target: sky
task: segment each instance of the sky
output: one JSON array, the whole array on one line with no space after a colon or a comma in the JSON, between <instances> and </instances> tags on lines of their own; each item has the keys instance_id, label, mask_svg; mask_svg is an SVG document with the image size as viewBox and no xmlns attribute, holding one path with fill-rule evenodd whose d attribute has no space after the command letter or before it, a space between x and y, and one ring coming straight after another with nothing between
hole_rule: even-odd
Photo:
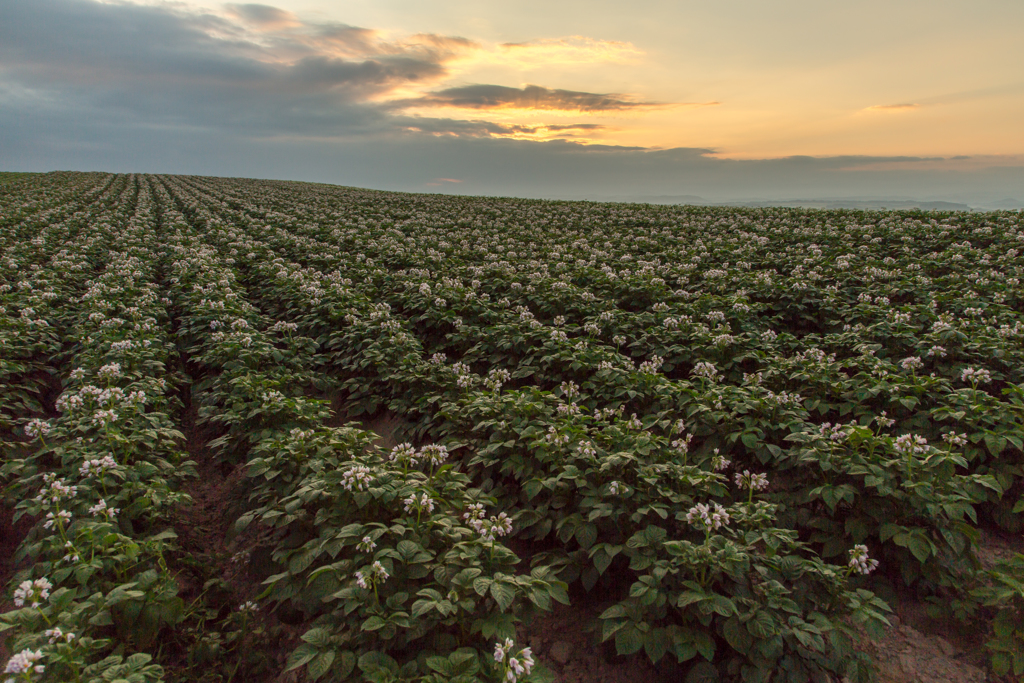
<instances>
[{"instance_id":1,"label":"sky","mask_svg":"<svg viewBox=\"0 0 1024 683\"><path fill-rule=\"evenodd\" d=\"M278 0L272 4L225 3L208 0L0 0L0 170L90 170L160 172L306 180L403 191L578 198L691 195L714 201L794 198L903 197L1024 207L1024 3L1019 0L866 0L841 3L818 0L665 0L510 0L502 4L465 0Z\"/></svg>"}]
</instances>

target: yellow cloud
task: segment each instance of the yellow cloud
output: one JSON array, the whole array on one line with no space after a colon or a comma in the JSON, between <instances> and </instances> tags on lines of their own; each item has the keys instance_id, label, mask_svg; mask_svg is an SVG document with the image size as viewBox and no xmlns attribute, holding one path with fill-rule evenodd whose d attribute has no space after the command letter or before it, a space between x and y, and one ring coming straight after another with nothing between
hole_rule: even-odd
<instances>
[{"instance_id":1,"label":"yellow cloud","mask_svg":"<svg viewBox=\"0 0 1024 683\"><path fill-rule=\"evenodd\" d=\"M501 44L491 51L491 56L496 62L528 68L540 66L576 64L592 64L596 62L613 63L635 63L644 53L629 42L603 40L578 35L560 38L539 40L521 43L507 43Z\"/></svg>"},{"instance_id":2,"label":"yellow cloud","mask_svg":"<svg viewBox=\"0 0 1024 683\"><path fill-rule=\"evenodd\" d=\"M921 105L914 103L902 103L900 104L874 105L866 108L861 111L868 112L887 112L896 113L908 111L920 108Z\"/></svg>"}]
</instances>

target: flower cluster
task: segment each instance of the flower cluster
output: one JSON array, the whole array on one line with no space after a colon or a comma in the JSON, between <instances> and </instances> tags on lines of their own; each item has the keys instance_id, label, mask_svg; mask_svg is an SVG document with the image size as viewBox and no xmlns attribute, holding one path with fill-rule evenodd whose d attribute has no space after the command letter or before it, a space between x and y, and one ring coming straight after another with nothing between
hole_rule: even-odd
<instances>
[{"instance_id":1,"label":"flower cluster","mask_svg":"<svg viewBox=\"0 0 1024 683\"><path fill-rule=\"evenodd\" d=\"M759 491L767 488L769 484L767 475L762 473L752 473L745 469L743 472L736 472L734 476L734 480L737 486L742 489L747 489L752 491L757 490Z\"/></svg>"},{"instance_id":2,"label":"flower cluster","mask_svg":"<svg viewBox=\"0 0 1024 683\"><path fill-rule=\"evenodd\" d=\"M868 558L868 549L866 545L856 545L849 552L849 560L848 565L852 570L865 575L870 573L876 569L879 565L878 560Z\"/></svg>"},{"instance_id":3,"label":"flower cluster","mask_svg":"<svg viewBox=\"0 0 1024 683\"><path fill-rule=\"evenodd\" d=\"M509 381L511 377L511 373L507 370L502 368L497 368L489 371L487 378L484 381L484 385L489 389L496 392L499 391L503 384Z\"/></svg>"},{"instance_id":4,"label":"flower cluster","mask_svg":"<svg viewBox=\"0 0 1024 683\"><path fill-rule=\"evenodd\" d=\"M506 536L512 532L512 520L504 511L487 519L482 503L475 503L468 506L467 512L462 515L469 526L475 530L484 542L493 543L498 536Z\"/></svg>"},{"instance_id":5,"label":"flower cluster","mask_svg":"<svg viewBox=\"0 0 1024 683\"><path fill-rule=\"evenodd\" d=\"M435 507L435 501L426 493L424 492L419 495L412 494L403 501L405 512L410 513L414 510L419 514L423 512L432 513Z\"/></svg>"},{"instance_id":6,"label":"flower cluster","mask_svg":"<svg viewBox=\"0 0 1024 683\"><path fill-rule=\"evenodd\" d=\"M928 452L928 443L926 439L919 435L909 434L905 434L896 438L893 444L894 449L899 453L907 455L919 455Z\"/></svg>"},{"instance_id":7,"label":"flower cluster","mask_svg":"<svg viewBox=\"0 0 1024 683\"><path fill-rule=\"evenodd\" d=\"M370 468L363 465L356 465L346 470L342 476L342 486L349 491L366 491L373 480Z\"/></svg>"},{"instance_id":8,"label":"flower cluster","mask_svg":"<svg viewBox=\"0 0 1024 683\"><path fill-rule=\"evenodd\" d=\"M977 368L967 367L961 373L961 380L974 386L981 384L987 384L991 382L991 374L989 370L982 368Z\"/></svg>"},{"instance_id":9,"label":"flower cluster","mask_svg":"<svg viewBox=\"0 0 1024 683\"><path fill-rule=\"evenodd\" d=\"M43 656L40 650L25 649L11 657L6 666L5 673L10 674L14 674L26 681L32 680L31 675L34 673L43 674L46 666L36 663L42 660ZM15 678L8 678L4 683L14 683Z\"/></svg>"},{"instance_id":10,"label":"flower cluster","mask_svg":"<svg viewBox=\"0 0 1024 683\"><path fill-rule=\"evenodd\" d=\"M715 501L710 505L699 503L689 509L686 515L686 521L690 524L699 528L707 533L712 530L716 530L729 524L730 517L727 511Z\"/></svg>"},{"instance_id":11,"label":"flower cluster","mask_svg":"<svg viewBox=\"0 0 1024 683\"><path fill-rule=\"evenodd\" d=\"M506 683L515 683L521 678L529 675L535 663L530 647L523 648L514 655L510 654L515 644L512 639L506 638L504 643L495 643L494 661L504 665L502 679Z\"/></svg>"},{"instance_id":12,"label":"flower cluster","mask_svg":"<svg viewBox=\"0 0 1024 683\"><path fill-rule=\"evenodd\" d=\"M14 604L18 607L23 607L26 603L31 607L36 608L50 596L50 589L54 587L47 578L41 578L33 581L28 580L21 582L15 591L13 597Z\"/></svg>"}]
</instances>

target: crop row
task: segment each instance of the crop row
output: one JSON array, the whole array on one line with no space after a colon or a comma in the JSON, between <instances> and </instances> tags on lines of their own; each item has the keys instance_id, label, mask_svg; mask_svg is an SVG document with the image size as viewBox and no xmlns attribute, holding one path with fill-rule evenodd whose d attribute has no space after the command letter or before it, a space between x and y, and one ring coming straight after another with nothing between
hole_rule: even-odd
<instances>
[{"instance_id":1,"label":"crop row","mask_svg":"<svg viewBox=\"0 0 1024 683\"><path fill-rule=\"evenodd\" d=\"M34 576L58 576L33 543L56 537L44 513L76 515L59 533L108 523L133 551L83 579L64 612L86 614L103 636L79 661L103 661L112 641L150 653L156 638L190 621L163 557L182 558L165 526L191 467L180 452L180 388L186 390L219 461L247 468L247 497L234 528L250 549L249 567L266 589L237 615L226 678L272 664L244 635L258 605L303 631L286 667L323 680L415 678L434 680L529 674L533 657L511 642L517 623L568 598L567 584L609 598L596 632L623 656L642 651L655 663L668 656L692 673L765 681L780 669L793 676L869 678L871 663L855 646L855 623L880 634L889 607L876 595L910 587L946 616L992 624L990 651L995 672L1024 672L1022 558L982 569L977 553L983 533L1020 533L1024 505L1024 297L1018 253L1024 237L1016 214L949 215L660 208L405 196L304 185L182 177L86 178L62 196L76 209L56 224L43 200L28 201L5 226L5 282L34 261L42 280L71 265L84 275L62 282L52 327L32 326L25 287L10 288L7 324L31 330L4 376L22 398L3 406L10 426L44 413L41 371L59 374L66 390L48 442L16 448L5 469L16 495L71 476L83 461L109 451L119 468L119 498L102 490L106 513L93 514L97 486L83 478L74 508L21 503L40 522L22 548ZM83 387L145 393L146 404L124 409L99 432L99 403L80 414L64 409ZM389 411L404 419L407 444L382 452L371 433L331 417L330 396L346 419ZM48 653L34 607L18 618L18 649ZM92 378L115 361L123 373L98 385ZM531 557L528 573L503 538ZM158 676L141 654L124 660Z\"/></svg>"}]
</instances>

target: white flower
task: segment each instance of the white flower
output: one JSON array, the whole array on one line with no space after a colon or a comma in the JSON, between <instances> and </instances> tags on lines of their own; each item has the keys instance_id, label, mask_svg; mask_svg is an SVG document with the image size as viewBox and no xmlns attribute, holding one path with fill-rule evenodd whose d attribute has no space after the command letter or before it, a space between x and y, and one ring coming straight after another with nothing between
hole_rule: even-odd
<instances>
[{"instance_id":1,"label":"white flower","mask_svg":"<svg viewBox=\"0 0 1024 683\"><path fill-rule=\"evenodd\" d=\"M411 443L406 442L393 447L388 456L388 460L401 464L415 464L417 458L415 449Z\"/></svg>"},{"instance_id":2,"label":"white flower","mask_svg":"<svg viewBox=\"0 0 1024 683\"><path fill-rule=\"evenodd\" d=\"M485 386L493 391L497 391L500 390L501 386L511 378L511 374L508 370L501 368L493 369L488 373L488 377L484 381Z\"/></svg>"},{"instance_id":3,"label":"white flower","mask_svg":"<svg viewBox=\"0 0 1024 683\"><path fill-rule=\"evenodd\" d=\"M357 549L363 552L370 552L376 548L376 543L368 536L364 536L361 542L357 545Z\"/></svg>"},{"instance_id":4,"label":"white flower","mask_svg":"<svg viewBox=\"0 0 1024 683\"><path fill-rule=\"evenodd\" d=\"M651 359L640 364L638 368L638 373L649 375L655 375L664 363L663 358L654 354Z\"/></svg>"},{"instance_id":5,"label":"white flower","mask_svg":"<svg viewBox=\"0 0 1024 683\"><path fill-rule=\"evenodd\" d=\"M62 510L55 513L51 512L47 513L46 518L47 521L43 525L45 529L49 529L55 526L65 526L69 525L73 515L68 511Z\"/></svg>"},{"instance_id":6,"label":"white flower","mask_svg":"<svg viewBox=\"0 0 1024 683\"><path fill-rule=\"evenodd\" d=\"M371 471L369 467L361 465L357 465L345 471L342 476L342 486L347 490L351 491L355 490L362 491L367 489L372 481Z\"/></svg>"},{"instance_id":7,"label":"white flower","mask_svg":"<svg viewBox=\"0 0 1024 683\"><path fill-rule=\"evenodd\" d=\"M868 558L868 549L866 545L857 545L849 551L850 559L848 565L861 574L868 574L879 566L879 561Z\"/></svg>"},{"instance_id":8,"label":"white flower","mask_svg":"<svg viewBox=\"0 0 1024 683\"><path fill-rule=\"evenodd\" d=\"M920 369L924 367L924 364L920 358L916 356L913 356L902 359L899 363L903 370L912 372Z\"/></svg>"},{"instance_id":9,"label":"white flower","mask_svg":"<svg viewBox=\"0 0 1024 683\"><path fill-rule=\"evenodd\" d=\"M696 376L705 378L710 380L714 380L718 374L717 368L709 362L701 361L696 364L693 370L693 374Z\"/></svg>"},{"instance_id":10,"label":"white flower","mask_svg":"<svg viewBox=\"0 0 1024 683\"><path fill-rule=\"evenodd\" d=\"M580 395L580 387L572 381L568 381L566 382L562 382L560 386L560 391L564 397L570 400Z\"/></svg>"},{"instance_id":11,"label":"white flower","mask_svg":"<svg viewBox=\"0 0 1024 683\"><path fill-rule=\"evenodd\" d=\"M530 647L521 649L515 656L511 656L511 651L514 646L514 642L508 638L502 643L495 643L494 662L504 663L504 680L508 683L515 683L521 677L528 676L535 664Z\"/></svg>"},{"instance_id":12,"label":"white flower","mask_svg":"<svg viewBox=\"0 0 1024 683\"><path fill-rule=\"evenodd\" d=\"M40 661L43 656L40 650L25 649L11 657L6 666L5 673L11 673L21 675L35 673L43 673L46 668L42 665L37 665L36 662ZM12 681L15 679L6 679Z\"/></svg>"},{"instance_id":13,"label":"white flower","mask_svg":"<svg viewBox=\"0 0 1024 683\"><path fill-rule=\"evenodd\" d=\"M409 514L414 508L418 513L425 510L428 514L434 510L434 500L426 493L422 493L419 497L414 493L404 500L405 510Z\"/></svg>"},{"instance_id":14,"label":"white flower","mask_svg":"<svg viewBox=\"0 0 1024 683\"><path fill-rule=\"evenodd\" d=\"M97 475L101 475L105 472L117 467L117 463L111 455L106 455L99 459L93 459L87 460L84 464L80 466L79 471L82 476Z\"/></svg>"},{"instance_id":15,"label":"white flower","mask_svg":"<svg viewBox=\"0 0 1024 683\"><path fill-rule=\"evenodd\" d=\"M117 378L121 376L121 365L115 362L103 366L98 370L97 375L101 380L109 380Z\"/></svg>"},{"instance_id":16,"label":"white flower","mask_svg":"<svg viewBox=\"0 0 1024 683\"><path fill-rule=\"evenodd\" d=\"M38 607L45 600L49 597L50 589L54 586L45 578L41 578L33 581L26 580L21 583L14 593L14 602L16 607L23 607L27 601L31 607Z\"/></svg>"},{"instance_id":17,"label":"white flower","mask_svg":"<svg viewBox=\"0 0 1024 683\"><path fill-rule=\"evenodd\" d=\"M49 644L55 644L57 641L62 640L69 643L76 637L74 633L69 632L65 633L59 628L45 630L44 634L49 640Z\"/></svg>"},{"instance_id":18,"label":"white flower","mask_svg":"<svg viewBox=\"0 0 1024 683\"><path fill-rule=\"evenodd\" d=\"M989 383L991 380L991 373L986 369L981 368L977 369L969 367L963 370L961 374L961 380L972 384L972 385Z\"/></svg>"},{"instance_id":19,"label":"white flower","mask_svg":"<svg viewBox=\"0 0 1024 683\"><path fill-rule=\"evenodd\" d=\"M449 454L446 446L438 444L432 444L423 447L420 451L420 459L428 462L434 466L440 465L446 461Z\"/></svg>"},{"instance_id":20,"label":"white flower","mask_svg":"<svg viewBox=\"0 0 1024 683\"><path fill-rule=\"evenodd\" d=\"M967 441L967 437L966 433L958 434L954 432L950 432L942 435L943 440L952 447L958 447L966 445Z\"/></svg>"},{"instance_id":21,"label":"white flower","mask_svg":"<svg viewBox=\"0 0 1024 683\"><path fill-rule=\"evenodd\" d=\"M24 429L26 436L32 439L45 436L49 433L51 428L49 422L39 419L33 419L26 424Z\"/></svg>"},{"instance_id":22,"label":"white flower","mask_svg":"<svg viewBox=\"0 0 1024 683\"><path fill-rule=\"evenodd\" d=\"M686 515L687 522L705 531L716 530L723 526L727 526L730 520L728 512L720 505L716 502L712 502L711 506L699 503L691 508Z\"/></svg>"},{"instance_id":23,"label":"white flower","mask_svg":"<svg viewBox=\"0 0 1024 683\"><path fill-rule=\"evenodd\" d=\"M495 516L491 516L490 519L485 519L482 507L477 511L473 511L475 516L469 518L469 524L481 537L486 542L493 543L497 536L504 536L512 532L512 522L510 517L504 511Z\"/></svg>"},{"instance_id":24,"label":"white flower","mask_svg":"<svg viewBox=\"0 0 1024 683\"><path fill-rule=\"evenodd\" d=\"M109 508L105 500L101 499L97 504L89 508L89 513L95 516L101 516L111 521L115 519L119 511L119 508Z\"/></svg>"},{"instance_id":25,"label":"white flower","mask_svg":"<svg viewBox=\"0 0 1024 683\"><path fill-rule=\"evenodd\" d=\"M928 448L926 439L918 435L906 434L896 438L893 445L895 450L900 453L907 454L921 454L927 452Z\"/></svg>"},{"instance_id":26,"label":"white flower","mask_svg":"<svg viewBox=\"0 0 1024 683\"><path fill-rule=\"evenodd\" d=\"M768 482L767 475L762 473L752 473L745 469L742 473L738 472L734 475L734 479L737 486L741 488L753 490L762 490L768 487Z\"/></svg>"}]
</instances>

